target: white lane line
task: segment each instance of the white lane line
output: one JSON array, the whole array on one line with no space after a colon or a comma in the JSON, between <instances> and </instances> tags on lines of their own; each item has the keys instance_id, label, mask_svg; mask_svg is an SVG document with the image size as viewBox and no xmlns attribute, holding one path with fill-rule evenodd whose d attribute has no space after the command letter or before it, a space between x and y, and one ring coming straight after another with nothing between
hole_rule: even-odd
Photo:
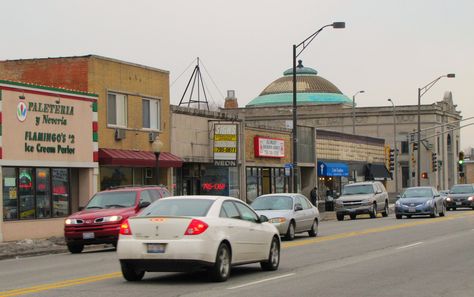
<instances>
[{"instance_id":1,"label":"white lane line","mask_svg":"<svg viewBox=\"0 0 474 297\"><path fill-rule=\"evenodd\" d=\"M243 287L250 286L261 283L269 281L278 279L295 275L295 273L289 273L291 274L287 274L274 277L252 282L236 286L227 288L227 289L231 290L234 289L238 289Z\"/></svg>"},{"instance_id":2,"label":"white lane line","mask_svg":"<svg viewBox=\"0 0 474 297\"><path fill-rule=\"evenodd\" d=\"M399 249L403 249L413 247L421 244L424 242L417 242L409 245L398 247L396 248Z\"/></svg>"}]
</instances>

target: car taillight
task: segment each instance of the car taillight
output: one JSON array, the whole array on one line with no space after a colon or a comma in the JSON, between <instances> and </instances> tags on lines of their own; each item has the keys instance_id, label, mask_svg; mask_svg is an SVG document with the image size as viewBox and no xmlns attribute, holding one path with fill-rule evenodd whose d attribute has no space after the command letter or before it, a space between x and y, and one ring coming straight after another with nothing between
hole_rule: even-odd
<instances>
[{"instance_id":1,"label":"car taillight","mask_svg":"<svg viewBox=\"0 0 474 297\"><path fill-rule=\"evenodd\" d=\"M128 219L126 220L121 224L119 233L122 235L132 235L132 232L129 224Z\"/></svg>"},{"instance_id":2,"label":"car taillight","mask_svg":"<svg viewBox=\"0 0 474 297\"><path fill-rule=\"evenodd\" d=\"M184 235L197 235L202 233L208 228L208 224L205 223L205 222L195 219L193 219L188 226L186 230Z\"/></svg>"}]
</instances>

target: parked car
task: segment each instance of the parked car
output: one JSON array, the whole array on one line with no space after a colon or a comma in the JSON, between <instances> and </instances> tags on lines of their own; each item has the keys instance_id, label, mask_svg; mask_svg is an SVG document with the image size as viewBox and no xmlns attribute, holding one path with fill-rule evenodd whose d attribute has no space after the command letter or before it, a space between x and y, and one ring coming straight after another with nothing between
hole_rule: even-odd
<instances>
[{"instance_id":1,"label":"parked car","mask_svg":"<svg viewBox=\"0 0 474 297\"><path fill-rule=\"evenodd\" d=\"M313 237L317 236L318 230L318 225L320 221L319 211L304 195L292 193L281 193L277 194L266 194L258 197L250 204L259 215L265 215L269 220L278 229L279 233L289 240L293 240L295 237L295 233L308 232L309 236Z\"/></svg>"},{"instance_id":2,"label":"parked car","mask_svg":"<svg viewBox=\"0 0 474 297\"><path fill-rule=\"evenodd\" d=\"M120 226L129 216L135 216L142 209L158 199L171 195L165 187L157 186L134 186L132 187L125 187L97 192L89 201L82 211L74 213L65 219L64 234L68 249L72 253L81 253L85 245L98 244L112 244L116 246L118 238Z\"/></svg>"},{"instance_id":3,"label":"parked car","mask_svg":"<svg viewBox=\"0 0 474 297\"><path fill-rule=\"evenodd\" d=\"M474 184L458 184L453 186L448 195L446 199L447 208L448 210L460 208L465 207L474 209Z\"/></svg>"},{"instance_id":4,"label":"parked car","mask_svg":"<svg viewBox=\"0 0 474 297\"><path fill-rule=\"evenodd\" d=\"M383 184L378 181L370 181L368 182L360 182L344 185L341 196L336 199L335 210L337 219L340 221L344 220L344 215L349 215L351 219L355 219L358 214L369 214L371 218L376 218L379 211L381 212L383 217L387 217L389 212L388 194Z\"/></svg>"},{"instance_id":5,"label":"parked car","mask_svg":"<svg viewBox=\"0 0 474 297\"><path fill-rule=\"evenodd\" d=\"M253 209L239 199L229 197L213 196L179 196L160 199L145 209L137 216L130 218L121 225L117 253L124 278L129 281L141 281L146 271L184 271L207 270L213 281L226 281L231 273L231 266L256 262L260 262L262 270L277 270L280 262L280 240L278 231L268 220L265 216L258 216Z\"/></svg>"},{"instance_id":6,"label":"parked car","mask_svg":"<svg viewBox=\"0 0 474 297\"><path fill-rule=\"evenodd\" d=\"M439 214L439 216L444 216L446 211L445 200L434 187L412 187L406 189L396 202L395 207L395 214L397 219L401 219L403 215L407 216L409 218L413 215L429 215L434 218Z\"/></svg>"}]
</instances>

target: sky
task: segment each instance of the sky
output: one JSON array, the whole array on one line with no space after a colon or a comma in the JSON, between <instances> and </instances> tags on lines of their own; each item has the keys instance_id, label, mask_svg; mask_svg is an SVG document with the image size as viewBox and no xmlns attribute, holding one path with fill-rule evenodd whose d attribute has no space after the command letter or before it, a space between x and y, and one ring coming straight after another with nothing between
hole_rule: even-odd
<instances>
[{"instance_id":1,"label":"sky","mask_svg":"<svg viewBox=\"0 0 474 297\"><path fill-rule=\"evenodd\" d=\"M470 0L356 0L290 0L242 0L236 1L214 0L184 1L146 0L41 0L0 0L1 18L0 60L71 56L94 54L163 69L170 72L171 104L178 104L199 56L209 104L222 105L227 90L234 90L241 107L257 96L269 83L282 76L283 71L292 67L292 45L297 44L323 26L336 21L346 21L346 29L325 28L300 55L305 66L316 69L320 75L333 83L350 99L359 89L366 92L357 96L357 106L389 106L388 97L397 105L417 105L417 90L441 75L455 73L455 79L442 78L422 98L423 105L442 100L445 91L450 91L464 118L474 116L472 84L474 76L474 1ZM461 148L474 147L474 125L461 129Z\"/></svg>"}]
</instances>

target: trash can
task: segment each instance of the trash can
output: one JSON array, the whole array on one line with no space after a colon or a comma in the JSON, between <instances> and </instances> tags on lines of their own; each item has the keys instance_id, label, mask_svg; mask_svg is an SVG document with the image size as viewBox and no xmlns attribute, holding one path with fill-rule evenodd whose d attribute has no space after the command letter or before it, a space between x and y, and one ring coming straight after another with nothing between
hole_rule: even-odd
<instances>
[{"instance_id":1,"label":"trash can","mask_svg":"<svg viewBox=\"0 0 474 297\"><path fill-rule=\"evenodd\" d=\"M325 204L325 210L328 211L334 211L334 200L332 196L328 196L326 199Z\"/></svg>"}]
</instances>

